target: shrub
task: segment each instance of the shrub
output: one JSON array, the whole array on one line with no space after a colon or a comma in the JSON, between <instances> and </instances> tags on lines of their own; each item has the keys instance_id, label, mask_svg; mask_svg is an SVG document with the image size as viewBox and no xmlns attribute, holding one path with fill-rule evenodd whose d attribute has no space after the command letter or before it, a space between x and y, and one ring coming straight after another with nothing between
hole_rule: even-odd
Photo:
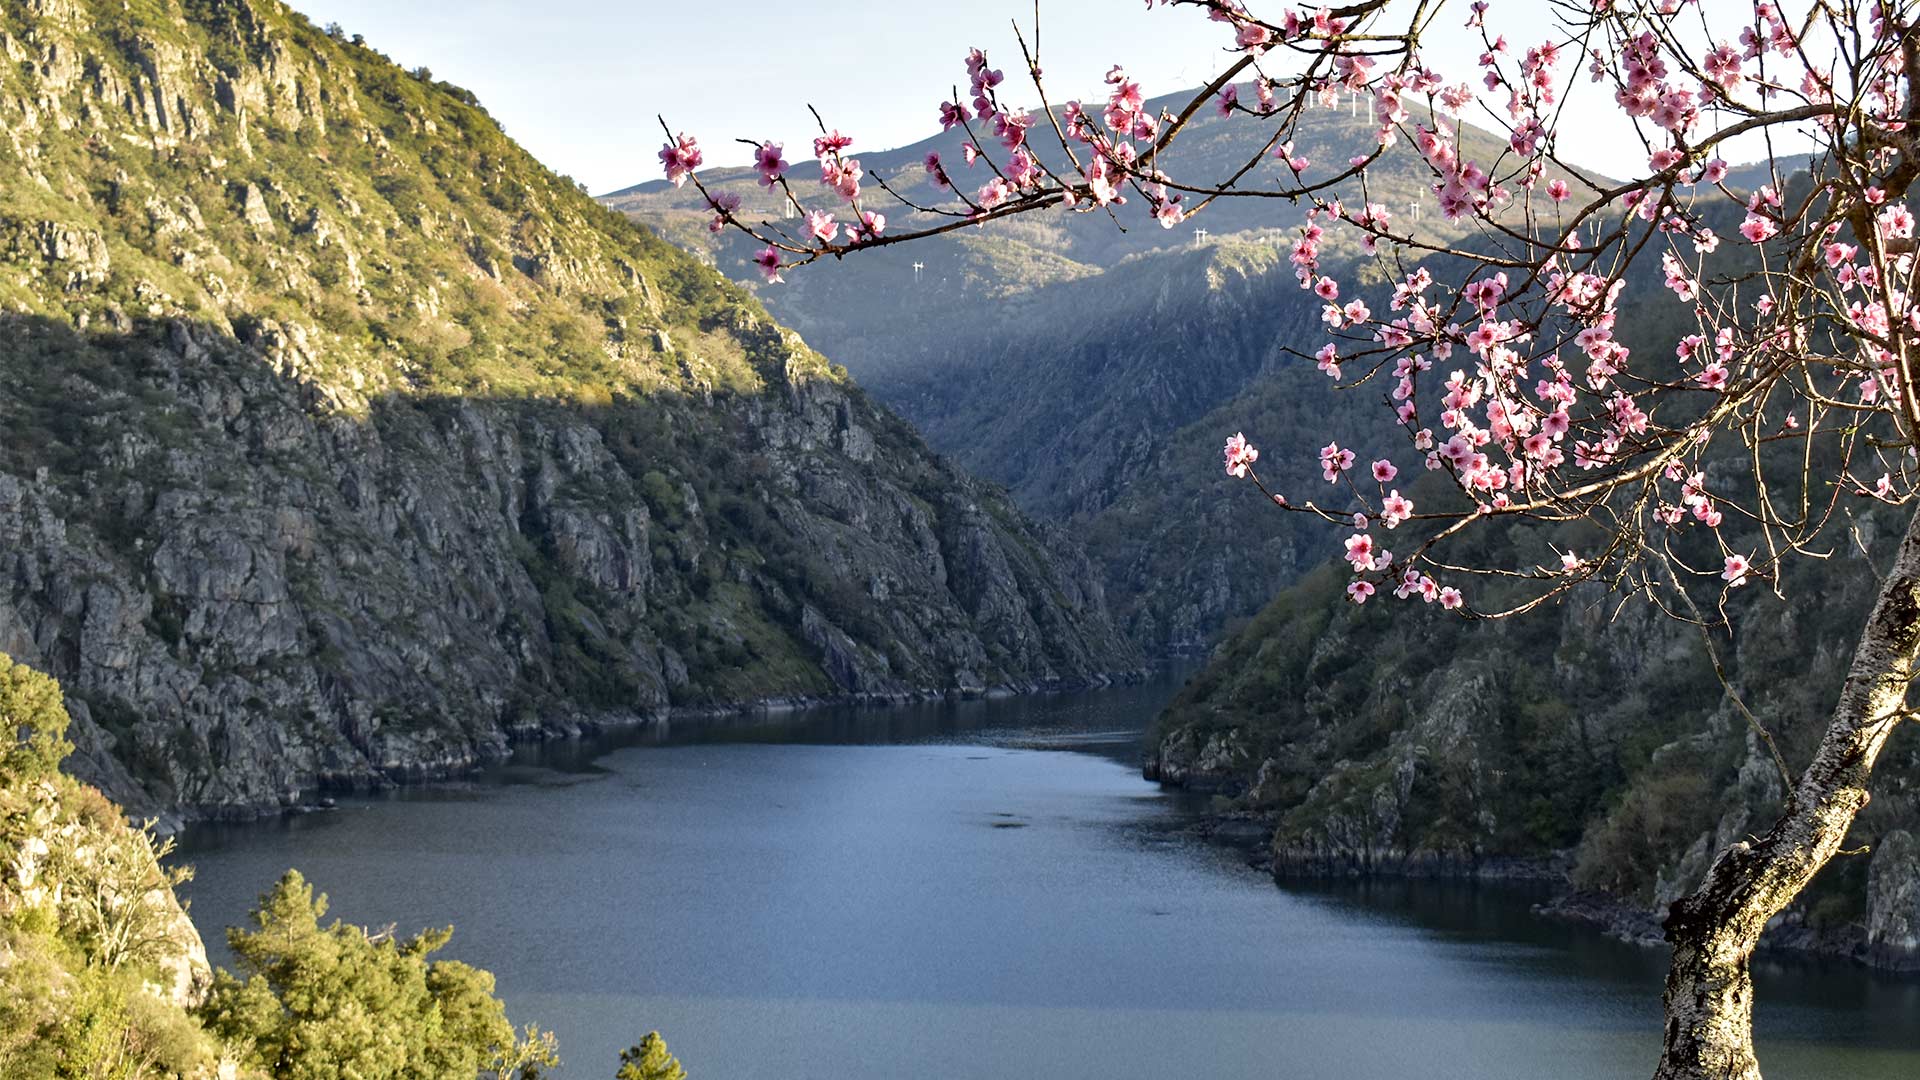
<instances>
[{"instance_id":1,"label":"shrub","mask_svg":"<svg viewBox=\"0 0 1920 1080\"><path fill-rule=\"evenodd\" d=\"M531 1027L517 1034L494 992L493 976L462 963L429 959L451 938L451 929L425 932L406 940L337 922L321 927L328 903L296 871L289 871L254 911L255 930L229 929L228 940L246 980L222 970L201 1013L208 1030L246 1052L245 1063L284 1080L325 1080L344 1075L370 1080L405 1077L535 1077L558 1062L552 1038Z\"/></svg>"},{"instance_id":2,"label":"shrub","mask_svg":"<svg viewBox=\"0 0 1920 1080\"><path fill-rule=\"evenodd\" d=\"M0 780L48 779L58 773L60 763L73 748L65 738L69 720L58 682L0 653Z\"/></svg>"}]
</instances>

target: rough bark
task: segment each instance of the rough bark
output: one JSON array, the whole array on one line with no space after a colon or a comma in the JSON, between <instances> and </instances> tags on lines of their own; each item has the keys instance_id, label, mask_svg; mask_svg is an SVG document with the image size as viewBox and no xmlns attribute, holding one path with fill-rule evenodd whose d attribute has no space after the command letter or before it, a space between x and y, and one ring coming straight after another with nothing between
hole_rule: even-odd
<instances>
[{"instance_id":1,"label":"rough bark","mask_svg":"<svg viewBox=\"0 0 1920 1080\"><path fill-rule=\"evenodd\" d=\"M1906 700L1920 652L1920 518L1910 524L1858 644L1838 702L1815 757L1794 786L1787 809L1763 838L1735 843L1721 853L1696 891L1673 904L1664 927L1674 952L1666 986L1666 1024L1663 1055L1654 1080L1758 1080L1761 1074L1752 1043L1750 957L1768 921L1792 901L1841 845L1856 815L1868 800L1866 785L1886 739L1906 716Z\"/></svg>"}]
</instances>

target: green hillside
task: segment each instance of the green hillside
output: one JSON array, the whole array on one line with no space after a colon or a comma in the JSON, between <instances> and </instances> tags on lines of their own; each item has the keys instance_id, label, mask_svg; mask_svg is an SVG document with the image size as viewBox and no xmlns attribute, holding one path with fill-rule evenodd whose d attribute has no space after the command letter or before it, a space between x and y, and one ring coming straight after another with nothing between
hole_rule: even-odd
<instances>
[{"instance_id":1,"label":"green hillside","mask_svg":"<svg viewBox=\"0 0 1920 1080\"><path fill-rule=\"evenodd\" d=\"M502 754L509 739L647 719L673 706L723 707L772 698L871 699L1098 681L1139 661L1108 621L1099 580L1073 543L1025 519L1004 494L956 472L736 284L589 197L512 144L471 94L324 32L276 2L49 0L0 12L0 309L0 648L63 679L72 701L78 768L123 800L199 814L249 813L287 803L313 784L365 786L456 769Z\"/></svg>"}]
</instances>

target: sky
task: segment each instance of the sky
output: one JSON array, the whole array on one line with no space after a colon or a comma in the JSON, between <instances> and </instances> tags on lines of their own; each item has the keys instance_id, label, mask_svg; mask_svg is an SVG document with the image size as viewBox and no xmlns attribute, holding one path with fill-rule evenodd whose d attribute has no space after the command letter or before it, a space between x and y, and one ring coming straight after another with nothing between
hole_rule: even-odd
<instances>
[{"instance_id":1,"label":"sky","mask_svg":"<svg viewBox=\"0 0 1920 1080\"><path fill-rule=\"evenodd\" d=\"M804 157L815 128L806 105L817 106L827 123L857 137L856 149L885 149L917 141L937 131L937 106L965 76L963 61L968 46L985 47L1013 85L1024 73L1011 21L1032 27L1034 0L972 0L960 5L833 0L390 0L292 0L292 5L320 25L337 22L406 67L428 66L438 78L471 89L510 134L549 166L600 194L662 176L656 154L664 139L656 115L701 139L709 164L745 164L752 152L736 138L775 139ZM1151 96L1202 85L1232 60L1226 29L1189 8L1147 10L1139 0L1040 0L1042 61L1052 99L1100 96L1101 77L1113 63L1123 63ZM1576 94L1559 149L1574 163L1617 175L1621 161L1646 157L1621 114L1599 93ZM1456 79L1471 78L1480 44L1463 27L1465 3L1450 6L1427 50L1428 62ZM1544 39L1549 28L1544 0L1495 2L1496 22L1517 47ZM1016 104L1037 104L1030 90L1007 98ZM1707 0L1710 9L1742 0Z\"/></svg>"}]
</instances>

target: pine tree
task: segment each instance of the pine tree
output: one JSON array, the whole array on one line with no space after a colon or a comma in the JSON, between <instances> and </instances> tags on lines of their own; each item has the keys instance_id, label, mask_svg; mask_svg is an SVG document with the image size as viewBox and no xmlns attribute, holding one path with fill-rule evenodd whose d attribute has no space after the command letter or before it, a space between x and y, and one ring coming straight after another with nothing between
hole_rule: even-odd
<instances>
[{"instance_id":1,"label":"pine tree","mask_svg":"<svg viewBox=\"0 0 1920 1080\"><path fill-rule=\"evenodd\" d=\"M663 1038L657 1031L648 1034L640 1044L621 1053L621 1066L614 1080L686 1080L686 1073L677 1060L670 1054Z\"/></svg>"},{"instance_id":2,"label":"pine tree","mask_svg":"<svg viewBox=\"0 0 1920 1080\"><path fill-rule=\"evenodd\" d=\"M509 1024L491 974L456 961L430 959L451 938L451 929L427 931L405 940L336 921L322 926L328 901L297 873L290 870L262 900L253 917L256 929L230 929L229 941L243 978L221 971L200 1014L208 1029L232 1045L248 1048L247 1066L282 1080L329 1080L346 1075L371 1080L410 1080L417 1077L497 1077L530 1080L557 1064L552 1038L530 1027L522 1036Z\"/></svg>"}]
</instances>

